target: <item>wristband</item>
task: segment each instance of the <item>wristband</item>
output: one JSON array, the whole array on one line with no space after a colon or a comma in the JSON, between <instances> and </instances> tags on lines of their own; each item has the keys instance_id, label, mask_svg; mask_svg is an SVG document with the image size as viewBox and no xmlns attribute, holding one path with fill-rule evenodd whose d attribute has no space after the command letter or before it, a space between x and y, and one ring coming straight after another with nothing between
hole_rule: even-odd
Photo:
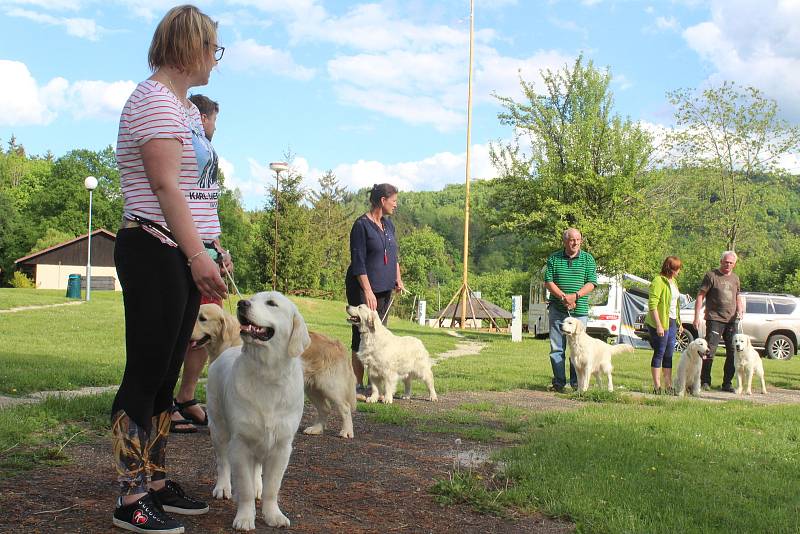
<instances>
[{"instance_id":1,"label":"wristband","mask_svg":"<svg viewBox=\"0 0 800 534\"><path fill-rule=\"evenodd\" d=\"M191 267L193 260L202 254L206 253L205 249L204 249L200 251L187 258L187 266Z\"/></svg>"}]
</instances>

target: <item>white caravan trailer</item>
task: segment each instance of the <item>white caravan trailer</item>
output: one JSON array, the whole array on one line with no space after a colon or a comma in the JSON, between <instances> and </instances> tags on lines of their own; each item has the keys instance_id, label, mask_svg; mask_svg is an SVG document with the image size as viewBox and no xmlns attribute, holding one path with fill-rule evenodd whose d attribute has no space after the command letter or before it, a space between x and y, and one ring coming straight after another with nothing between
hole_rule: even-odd
<instances>
[{"instance_id":1,"label":"white caravan trailer","mask_svg":"<svg viewBox=\"0 0 800 534\"><path fill-rule=\"evenodd\" d=\"M618 337L622 328L624 281L633 281L649 287L650 281L630 274L624 274L612 277L598 274L598 284L593 292L589 296L590 307L587 328L587 334L605 340ZM528 331L535 336L545 338L549 334L548 302L550 294L543 283L543 271L531 281L529 298L528 319Z\"/></svg>"}]
</instances>

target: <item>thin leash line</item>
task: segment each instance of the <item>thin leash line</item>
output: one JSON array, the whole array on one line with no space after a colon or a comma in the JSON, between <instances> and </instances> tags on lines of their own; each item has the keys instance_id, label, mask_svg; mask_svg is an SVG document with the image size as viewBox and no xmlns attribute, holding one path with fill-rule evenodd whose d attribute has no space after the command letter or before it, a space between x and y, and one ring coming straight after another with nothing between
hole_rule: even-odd
<instances>
[{"instance_id":1,"label":"thin leash line","mask_svg":"<svg viewBox=\"0 0 800 534\"><path fill-rule=\"evenodd\" d=\"M393 303L395 296L394 298L394 293L392 293L389 303L385 312L382 318L381 317L381 322L383 323L388 315L390 309ZM400 291L403 295L411 293L409 291L404 288Z\"/></svg>"}]
</instances>

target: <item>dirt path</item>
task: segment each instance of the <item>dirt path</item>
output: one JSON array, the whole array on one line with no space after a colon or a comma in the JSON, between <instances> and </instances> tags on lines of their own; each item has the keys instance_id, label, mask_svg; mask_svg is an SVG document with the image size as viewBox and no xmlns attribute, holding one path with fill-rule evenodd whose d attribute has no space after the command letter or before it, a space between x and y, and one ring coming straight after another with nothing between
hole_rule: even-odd
<instances>
[{"instance_id":1,"label":"dirt path","mask_svg":"<svg viewBox=\"0 0 800 534\"><path fill-rule=\"evenodd\" d=\"M0 314L5 313L13 313L38 309L51 308L56 307L69 306L80 305L84 303L84 301L77 301L73 302L70 302L54 304L44 305L26 306L0 310Z\"/></svg>"},{"instance_id":2,"label":"dirt path","mask_svg":"<svg viewBox=\"0 0 800 534\"><path fill-rule=\"evenodd\" d=\"M376 532L441 533L565 533L574 531L571 524L538 516L522 516L506 519L479 514L466 506L440 507L428 491L436 480L447 477L454 467L455 458L474 447L465 440L457 449L454 436L418 432L413 428L369 423L364 414L356 413L354 419L356 440L343 440L331 432L319 438L297 434L291 461L279 496L282 509L292 522L290 532L359 534ZM109 442L105 439L97 439L91 443L67 448L72 463L66 466L38 470L0 481L0 533L77 533L120 532L109 526L115 489ZM190 435L173 435L168 452L173 475L191 494L209 496L214 483L214 461L208 431ZM230 501L214 501L208 515L184 518L187 533L230 533L236 506ZM409 409L433 405L426 400L401 401ZM451 398L447 395L442 406L465 401L468 395ZM255 532L274 532L259 519ZM488 452L477 446L472 457L485 457ZM484 463L476 469L490 469ZM303 425L310 420L306 412Z\"/></svg>"},{"instance_id":3,"label":"dirt path","mask_svg":"<svg viewBox=\"0 0 800 534\"><path fill-rule=\"evenodd\" d=\"M455 348L440 354L432 359L435 364L447 359L457 357L479 354L482 349L486 347L486 343L471 341L461 341L456 344Z\"/></svg>"}]
</instances>

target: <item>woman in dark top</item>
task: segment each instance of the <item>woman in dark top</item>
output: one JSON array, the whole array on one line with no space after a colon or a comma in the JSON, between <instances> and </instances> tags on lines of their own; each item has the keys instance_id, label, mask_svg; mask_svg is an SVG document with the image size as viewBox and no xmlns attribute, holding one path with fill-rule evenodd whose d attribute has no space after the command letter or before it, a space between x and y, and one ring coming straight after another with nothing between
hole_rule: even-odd
<instances>
[{"instance_id":1,"label":"woman in dark top","mask_svg":"<svg viewBox=\"0 0 800 534\"><path fill-rule=\"evenodd\" d=\"M355 306L365 304L371 309L377 311L386 326L388 317L387 313L393 290L400 291L404 289L400 271L394 225L388 217L394 213L397 205L398 189L390 184L375 184L370 193L370 210L355 221L350 234L351 263L346 274L346 290L348 304ZM360 344L360 335L357 327L353 325L351 343L352 363L357 382L357 395L360 400L364 400L365 389L363 383L364 367L356 355Z\"/></svg>"}]
</instances>

